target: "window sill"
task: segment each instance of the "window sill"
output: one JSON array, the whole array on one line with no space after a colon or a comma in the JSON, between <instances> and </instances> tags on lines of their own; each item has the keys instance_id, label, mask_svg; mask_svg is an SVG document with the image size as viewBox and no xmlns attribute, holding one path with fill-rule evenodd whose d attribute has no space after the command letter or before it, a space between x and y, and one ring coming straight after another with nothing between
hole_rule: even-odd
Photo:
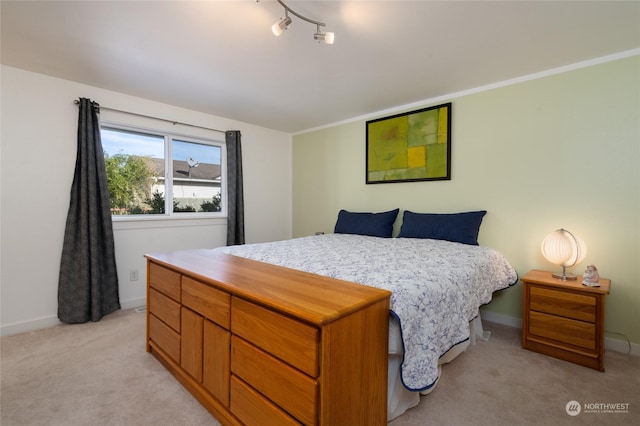
<instances>
[{"instance_id":1,"label":"window sill","mask_svg":"<svg viewBox=\"0 0 640 426\"><path fill-rule=\"evenodd\" d=\"M158 217L112 217L112 225L114 231L134 229L170 228L181 227L206 226L227 226L227 217L187 217L165 216L163 215Z\"/></svg>"}]
</instances>

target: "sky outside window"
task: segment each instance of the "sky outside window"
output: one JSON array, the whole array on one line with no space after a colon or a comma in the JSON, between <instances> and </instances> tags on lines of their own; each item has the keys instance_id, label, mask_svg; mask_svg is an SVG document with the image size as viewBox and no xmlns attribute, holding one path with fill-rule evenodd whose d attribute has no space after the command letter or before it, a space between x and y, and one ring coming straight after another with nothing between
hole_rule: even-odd
<instances>
[{"instance_id":1,"label":"sky outside window","mask_svg":"<svg viewBox=\"0 0 640 426\"><path fill-rule=\"evenodd\" d=\"M164 137L140 133L126 132L111 129L103 128L101 131L102 143L104 152L110 156L120 153L131 155L145 156L153 158L164 158ZM215 146L183 141L174 140L172 148L173 150L173 159L185 161L191 157L201 163L216 164L220 164L221 149Z\"/></svg>"}]
</instances>

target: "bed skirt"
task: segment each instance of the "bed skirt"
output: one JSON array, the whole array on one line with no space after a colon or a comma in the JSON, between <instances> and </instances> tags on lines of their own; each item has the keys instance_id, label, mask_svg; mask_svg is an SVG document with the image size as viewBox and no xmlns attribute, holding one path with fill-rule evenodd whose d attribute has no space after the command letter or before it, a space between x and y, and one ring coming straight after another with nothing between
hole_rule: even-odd
<instances>
[{"instance_id":1,"label":"bed skirt","mask_svg":"<svg viewBox=\"0 0 640 426\"><path fill-rule=\"evenodd\" d=\"M410 391L403 385L400 372L403 356L403 349L400 328L398 321L395 317L391 316L389 323L389 347L388 370L387 417L388 422L401 415L409 409L417 405L420 401L420 395L425 395L431 392L437 385L437 381L430 387L423 391ZM471 338L454 346L441 357L439 361L438 373L438 381L441 376L442 365L450 362L467 349L470 344L475 344L476 338L478 337L483 340L488 340L490 332L483 330L480 315L469 322L470 332Z\"/></svg>"}]
</instances>

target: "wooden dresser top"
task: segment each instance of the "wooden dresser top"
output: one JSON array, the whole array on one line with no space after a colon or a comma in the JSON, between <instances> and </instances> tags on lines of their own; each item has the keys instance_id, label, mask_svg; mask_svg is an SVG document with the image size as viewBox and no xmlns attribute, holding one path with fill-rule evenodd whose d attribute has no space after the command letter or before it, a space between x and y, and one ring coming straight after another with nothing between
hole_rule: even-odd
<instances>
[{"instance_id":1,"label":"wooden dresser top","mask_svg":"<svg viewBox=\"0 0 640 426\"><path fill-rule=\"evenodd\" d=\"M391 292L384 290L326 277L209 250L188 250L167 253L145 254L146 259L189 276L233 294L289 314L317 325L326 324L364 307L390 297Z\"/></svg>"}]
</instances>

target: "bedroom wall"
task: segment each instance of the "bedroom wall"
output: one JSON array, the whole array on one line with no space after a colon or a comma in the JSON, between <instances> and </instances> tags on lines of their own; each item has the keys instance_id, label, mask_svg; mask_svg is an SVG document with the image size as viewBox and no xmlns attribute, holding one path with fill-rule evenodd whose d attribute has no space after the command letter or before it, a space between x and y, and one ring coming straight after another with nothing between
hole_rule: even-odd
<instances>
[{"instance_id":1,"label":"bedroom wall","mask_svg":"<svg viewBox=\"0 0 640 426\"><path fill-rule=\"evenodd\" d=\"M384 114L293 136L293 237L310 235L317 231L332 232L338 212L342 208L354 211L383 211L398 207L418 212L452 212L480 209L488 210L479 235L479 243L501 250L521 275L534 268L548 270L556 267L543 259L539 249L542 239L553 230L563 227L582 237L588 246L587 258L573 269L580 274L588 263L596 263L602 277L612 278L612 289L606 304L606 330L624 334L637 345L640 340L640 154L640 56L634 56L557 73L545 73L543 77L452 96L424 102L426 106L452 101L452 181L443 181L365 185L365 120L390 115ZM496 294L492 303L483 308L483 316L515 326L520 326L522 288L519 284ZM621 339L617 334L607 333L608 338Z\"/></svg>"},{"instance_id":2,"label":"bedroom wall","mask_svg":"<svg viewBox=\"0 0 640 426\"><path fill-rule=\"evenodd\" d=\"M104 106L219 129L239 129L242 135L245 187L245 227L247 243L291 238L291 138L289 134L63 80L2 65L1 72L1 205L1 271L0 332L7 334L57 324L57 282L64 229L76 156L77 108L72 102L79 97L89 97ZM121 303L124 309L145 304L145 253L220 246L226 243L226 219L208 219L115 223L114 228ZM173 126L120 114L116 114L103 109L101 119L117 120L144 126ZM130 269L139 269L139 281L129 281ZM175 128L176 132L191 134L197 131L192 128ZM199 132L201 136L223 137L221 133Z\"/></svg>"}]
</instances>

